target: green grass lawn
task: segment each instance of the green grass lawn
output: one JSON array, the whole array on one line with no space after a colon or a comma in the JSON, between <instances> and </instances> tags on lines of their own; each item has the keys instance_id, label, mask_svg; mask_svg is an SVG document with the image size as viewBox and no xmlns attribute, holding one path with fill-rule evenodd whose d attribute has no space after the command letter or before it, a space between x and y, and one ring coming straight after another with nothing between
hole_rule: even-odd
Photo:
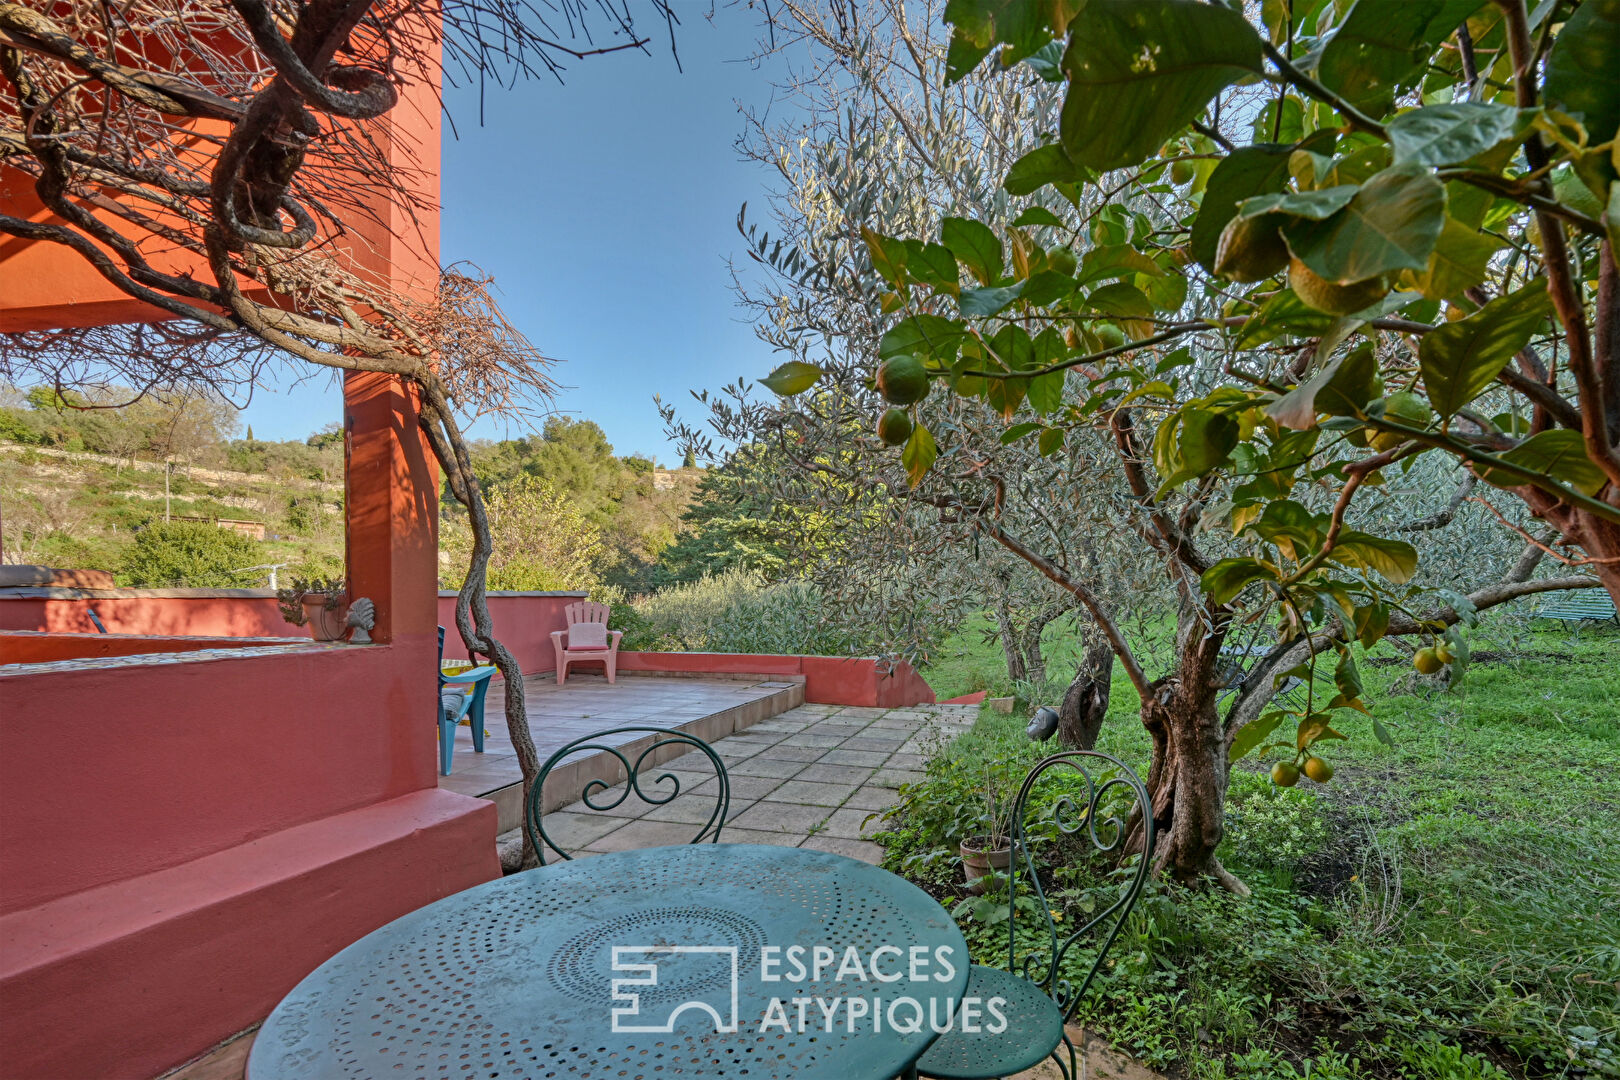
<instances>
[{"instance_id":1,"label":"green grass lawn","mask_svg":"<svg viewBox=\"0 0 1620 1080\"><path fill-rule=\"evenodd\" d=\"M1223 861L1255 890L1249 899L1156 887L1133 917L1098 992L1082 1010L1105 1033L1155 1066L1185 1077L1398 1077L1427 1080L1512 1076L1553 1078L1620 1075L1620 632L1536 630L1509 616L1492 620L1472 634L1477 657L1461 688L1448 692L1392 686L1410 671L1388 646L1361 658L1368 703L1395 737L1393 748L1376 742L1368 719L1351 713L1338 725L1351 739L1323 751L1338 769L1331 784L1275 790L1253 756L1234 767ZM926 674L942 698L980 688L1007 689L999 648L976 629L952 639ZM979 760L1032 760L1038 751L1021 738L1026 716L988 713L946 753L971 777ZM1116 669L1112 706L1099 746L1145 772L1149 751L1131 686ZM898 829L890 843L890 866L938 839L922 826ZM964 913L970 940L993 963L1005 929L977 925ZM1075 646L1052 633L1053 676L1067 678ZM934 767L929 799L967 798Z\"/></svg>"}]
</instances>

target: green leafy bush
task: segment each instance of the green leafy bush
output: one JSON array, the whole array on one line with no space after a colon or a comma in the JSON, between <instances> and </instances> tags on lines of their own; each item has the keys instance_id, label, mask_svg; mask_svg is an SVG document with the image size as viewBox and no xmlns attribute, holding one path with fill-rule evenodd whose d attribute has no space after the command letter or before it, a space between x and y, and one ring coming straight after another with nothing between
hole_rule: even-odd
<instances>
[{"instance_id":1,"label":"green leafy bush","mask_svg":"<svg viewBox=\"0 0 1620 1080\"><path fill-rule=\"evenodd\" d=\"M485 504L493 545L487 572L487 587L492 590L536 591L592 589L597 581L595 566L602 550L601 530L580 511L574 499L544 479L525 475L487 494ZM440 587L459 589L464 579L472 547L472 535L464 515L447 515L442 523L441 549L451 557L441 565Z\"/></svg>"},{"instance_id":2,"label":"green leafy bush","mask_svg":"<svg viewBox=\"0 0 1620 1080\"><path fill-rule=\"evenodd\" d=\"M748 571L732 570L661 590L614 609L613 624L625 632L623 646L627 649L799 655L857 655L871 651L872 644L828 607L814 588L798 583L767 584Z\"/></svg>"},{"instance_id":3,"label":"green leafy bush","mask_svg":"<svg viewBox=\"0 0 1620 1080\"><path fill-rule=\"evenodd\" d=\"M884 813L885 830L875 837L885 848L884 868L922 882L942 886L956 882L955 866L959 865L958 844L965 838L990 832L1005 809L987 803L985 793L987 785L1004 794L1003 802L1010 802L1026 770L1039 758L1039 750L1018 731L989 729L982 725L927 760L924 779L900 786L897 804Z\"/></svg>"},{"instance_id":4,"label":"green leafy bush","mask_svg":"<svg viewBox=\"0 0 1620 1080\"><path fill-rule=\"evenodd\" d=\"M151 523L139 531L125 554L119 577L125 585L142 587L237 588L252 580L237 572L262 562L257 544L237 533L206 522L172 521Z\"/></svg>"},{"instance_id":5,"label":"green leafy bush","mask_svg":"<svg viewBox=\"0 0 1620 1080\"><path fill-rule=\"evenodd\" d=\"M1369 692L1388 713L1397 744L1388 748L1369 737L1370 719L1351 720L1353 741L1335 750L1342 778L1274 793L1259 761L1233 767L1223 859L1255 892L1247 899L1154 884L1145 894L1078 1015L1083 1024L1148 1064L1194 1080L1268 1080L1291 1077L1355 1080L1481 1080L1620 1077L1615 985L1620 979L1620 952L1614 904L1620 849L1603 809L1613 803L1620 758L1615 722L1617 632L1588 626L1578 634L1496 617L1482 627L1468 686L1460 693L1393 693L1410 661L1381 647L1362 661ZM1150 740L1121 681L1098 745L1141 769ZM916 818L888 822L889 865L940 895L936 882L899 861L933 842L927 826L949 810L933 806ZM1025 718L986 712L949 753L1014 754ZM978 963L1005 963L1006 925L985 925L964 909L961 927ZM975 634L954 640L956 674L995 669L1001 658ZM961 874L947 866L938 880L952 885ZM949 787L934 787L941 803L952 799Z\"/></svg>"}]
</instances>

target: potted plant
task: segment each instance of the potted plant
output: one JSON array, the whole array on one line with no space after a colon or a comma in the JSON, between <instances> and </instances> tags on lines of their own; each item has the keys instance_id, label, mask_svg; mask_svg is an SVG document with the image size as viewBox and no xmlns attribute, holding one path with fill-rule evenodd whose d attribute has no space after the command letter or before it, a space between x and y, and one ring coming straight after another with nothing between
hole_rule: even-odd
<instances>
[{"instance_id":1,"label":"potted plant","mask_svg":"<svg viewBox=\"0 0 1620 1080\"><path fill-rule=\"evenodd\" d=\"M980 820L981 832L963 838L958 845L968 893L976 895L983 893L992 873L1007 873L1011 860L1010 832L1012 805L1005 792L996 781L992 768L987 765L983 793L983 810Z\"/></svg>"},{"instance_id":2,"label":"potted plant","mask_svg":"<svg viewBox=\"0 0 1620 1080\"><path fill-rule=\"evenodd\" d=\"M347 584L344 578L327 579L318 577L309 579L295 577L290 587L277 590L278 606L283 617L291 624L300 626L309 625L314 639L318 641L336 641L342 638L346 630Z\"/></svg>"}]
</instances>

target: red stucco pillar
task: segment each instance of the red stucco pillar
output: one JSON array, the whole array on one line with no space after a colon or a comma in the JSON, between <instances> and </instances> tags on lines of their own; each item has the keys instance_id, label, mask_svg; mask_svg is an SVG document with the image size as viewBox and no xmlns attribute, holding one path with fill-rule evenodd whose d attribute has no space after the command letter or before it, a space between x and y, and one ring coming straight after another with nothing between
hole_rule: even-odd
<instances>
[{"instance_id":1,"label":"red stucco pillar","mask_svg":"<svg viewBox=\"0 0 1620 1080\"><path fill-rule=\"evenodd\" d=\"M346 560L351 597L368 597L376 604L375 642L404 644L433 639L437 623L437 533L438 469L418 426L417 392L395 376L367 372L347 372L344 381Z\"/></svg>"}]
</instances>

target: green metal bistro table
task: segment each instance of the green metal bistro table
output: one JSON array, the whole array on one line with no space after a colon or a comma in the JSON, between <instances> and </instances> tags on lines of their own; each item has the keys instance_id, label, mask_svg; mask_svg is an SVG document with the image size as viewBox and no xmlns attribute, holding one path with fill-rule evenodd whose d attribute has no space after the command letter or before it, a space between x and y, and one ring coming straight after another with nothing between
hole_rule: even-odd
<instances>
[{"instance_id":1,"label":"green metal bistro table","mask_svg":"<svg viewBox=\"0 0 1620 1080\"><path fill-rule=\"evenodd\" d=\"M726 1077L858 1080L897 1077L924 1052L956 1012L968 979L966 942L943 907L909 882L865 863L823 852L775 846L702 844L600 855L513 875L453 895L392 922L334 956L300 983L268 1018L250 1051L248 1080L336 1080L349 1077L611 1078Z\"/></svg>"}]
</instances>

